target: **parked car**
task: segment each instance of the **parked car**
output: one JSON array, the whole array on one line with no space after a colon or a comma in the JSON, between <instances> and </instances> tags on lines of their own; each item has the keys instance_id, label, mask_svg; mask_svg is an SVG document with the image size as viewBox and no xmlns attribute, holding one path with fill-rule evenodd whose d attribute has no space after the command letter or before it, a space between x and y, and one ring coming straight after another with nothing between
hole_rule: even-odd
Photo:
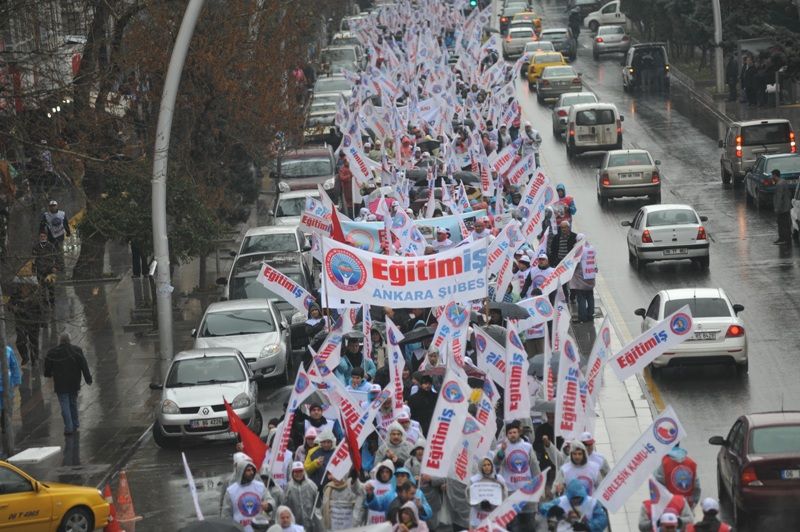
<instances>
[{"instance_id":1,"label":"parked car","mask_svg":"<svg viewBox=\"0 0 800 532\"><path fill-rule=\"evenodd\" d=\"M361 42L356 38L354 33L349 31L341 31L334 34L331 40L331 46L354 45L361 46Z\"/></svg>"},{"instance_id":2,"label":"parked car","mask_svg":"<svg viewBox=\"0 0 800 532\"><path fill-rule=\"evenodd\" d=\"M581 153L593 151L602 151L622 148L622 122L624 118L618 111L614 104L600 103L590 103L573 105L569 109L567 120L566 148L567 156L571 158Z\"/></svg>"},{"instance_id":3,"label":"parked car","mask_svg":"<svg viewBox=\"0 0 800 532\"><path fill-rule=\"evenodd\" d=\"M530 64L528 70L528 83L529 89L534 89L536 82L544 69L549 66L567 65L567 63L563 55L559 52L553 52L537 51L539 52L534 52L530 59Z\"/></svg>"},{"instance_id":4,"label":"parked car","mask_svg":"<svg viewBox=\"0 0 800 532\"><path fill-rule=\"evenodd\" d=\"M721 175L723 183L742 182L748 169L754 165L758 156L763 155L793 153L797 152L794 132L791 123L785 119L766 119L735 122L729 125L724 139L719 139L719 146L722 150L720 156Z\"/></svg>"},{"instance_id":5,"label":"parked car","mask_svg":"<svg viewBox=\"0 0 800 532\"><path fill-rule=\"evenodd\" d=\"M103 528L110 523L110 505L96 487L82 486L38 480L16 466L6 461L0 461L0 519L5 530L14 531L46 532L67 531L90 531Z\"/></svg>"},{"instance_id":6,"label":"parked car","mask_svg":"<svg viewBox=\"0 0 800 532\"><path fill-rule=\"evenodd\" d=\"M320 198L319 192L308 190L306 191L300 190L280 193L276 198L274 207L269 212L271 218L269 222L273 225L295 227L299 224L302 214L304 210L307 197L318 199ZM329 195L333 196L333 182L326 182L324 186Z\"/></svg>"},{"instance_id":7,"label":"parked car","mask_svg":"<svg viewBox=\"0 0 800 532\"><path fill-rule=\"evenodd\" d=\"M511 21L516 14L524 12L527 10L527 6L520 4L513 4L502 8L499 19L500 32L502 36L505 36L509 29Z\"/></svg>"},{"instance_id":8,"label":"parked car","mask_svg":"<svg viewBox=\"0 0 800 532\"><path fill-rule=\"evenodd\" d=\"M643 43L634 45L629 48L625 59L622 64L623 91L630 92L641 89L653 89L668 92L670 83L669 72L669 63L666 45L662 43Z\"/></svg>"},{"instance_id":9,"label":"parked car","mask_svg":"<svg viewBox=\"0 0 800 532\"><path fill-rule=\"evenodd\" d=\"M726 437L712 436L708 443L721 446L717 457L717 489L721 505L724 509L731 508L737 530L748 530L752 524L759 530L760 519L768 516L784 522L785 530L796 530L799 522L797 509L800 505L800 411L788 410L746 414L739 417L733 424Z\"/></svg>"},{"instance_id":10,"label":"parked car","mask_svg":"<svg viewBox=\"0 0 800 532\"><path fill-rule=\"evenodd\" d=\"M522 21L529 22L533 24L535 32L538 34L541 32L542 26L542 21L540 16L536 13L532 11L526 11L515 14L513 17L510 24L512 26L517 22Z\"/></svg>"},{"instance_id":11,"label":"parked car","mask_svg":"<svg viewBox=\"0 0 800 532\"><path fill-rule=\"evenodd\" d=\"M601 164L598 168L596 181L598 202L602 205L607 204L609 198L634 197L647 196L651 203L661 203L661 178L658 166L662 163L658 160L654 160L648 151L636 149L634 150L613 150L606 153Z\"/></svg>"},{"instance_id":12,"label":"parked car","mask_svg":"<svg viewBox=\"0 0 800 532\"><path fill-rule=\"evenodd\" d=\"M324 94L332 94L344 97L346 101L352 96L352 83L341 75L330 75L328 76L319 76L316 81L313 88L313 93L314 97Z\"/></svg>"},{"instance_id":13,"label":"parked car","mask_svg":"<svg viewBox=\"0 0 800 532\"><path fill-rule=\"evenodd\" d=\"M554 136L559 137L564 133L568 117L569 107L573 105L585 103L597 103L597 98L595 94L590 92L580 92L574 93L570 92L561 95L554 106L552 112L552 130Z\"/></svg>"},{"instance_id":14,"label":"parked car","mask_svg":"<svg viewBox=\"0 0 800 532\"><path fill-rule=\"evenodd\" d=\"M253 228L247 230L240 245L238 252L234 256L251 253L256 253L263 252L267 253L292 252L305 252L310 249L304 235L297 227L285 226L261 226Z\"/></svg>"},{"instance_id":15,"label":"parked car","mask_svg":"<svg viewBox=\"0 0 800 532\"><path fill-rule=\"evenodd\" d=\"M341 19L340 23L339 32L353 32L355 23L357 23L367 18L367 16L363 14L359 14L361 15L356 15L344 17Z\"/></svg>"},{"instance_id":16,"label":"parked car","mask_svg":"<svg viewBox=\"0 0 800 532\"><path fill-rule=\"evenodd\" d=\"M608 25L599 27L593 42L593 59L598 60L602 54L613 53L627 53L631 45L631 40L623 26Z\"/></svg>"},{"instance_id":17,"label":"parked car","mask_svg":"<svg viewBox=\"0 0 800 532\"><path fill-rule=\"evenodd\" d=\"M745 308L740 304L732 304L724 290L720 288L683 288L679 289L662 290L654 296L647 308L636 309L635 314L642 317L641 331L645 332L653 327L656 323L688 304L694 324L693 336L656 358L650 365L651 374L655 376L664 368L683 365L724 363L733 365L739 373L746 373L748 369L748 354L746 330L744 324L739 315Z\"/></svg>"},{"instance_id":18,"label":"parked car","mask_svg":"<svg viewBox=\"0 0 800 532\"><path fill-rule=\"evenodd\" d=\"M522 53L523 57L522 63L520 71L520 76L527 79L529 64L530 66L530 57L535 53L539 51L556 51L552 43L548 41L543 41L540 40L536 41L531 41L526 43Z\"/></svg>"},{"instance_id":19,"label":"parked car","mask_svg":"<svg viewBox=\"0 0 800 532\"><path fill-rule=\"evenodd\" d=\"M232 348L213 348L209 349L194 349L180 352L174 356L163 383L151 383L150 388L163 391L155 410L155 421L152 427L153 440L161 447L168 448L177 445L182 438L193 438L230 433L224 401L228 400L234 411L256 435L260 435L263 424L262 416L257 407L258 386L254 375L240 352Z\"/></svg>"},{"instance_id":20,"label":"parked car","mask_svg":"<svg viewBox=\"0 0 800 532\"><path fill-rule=\"evenodd\" d=\"M324 145L285 150L275 162L269 174L275 181L275 191L280 193L299 190L316 191L318 184L329 187L328 189L335 193L333 185L335 176L335 165L333 152L330 146Z\"/></svg>"},{"instance_id":21,"label":"parked car","mask_svg":"<svg viewBox=\"0 0 800 532\"><path fill-rule=\"evenodd\" d=\"M800 154L777 154L775 155L759 155L753 167L749 169L745 175L745 195L747 203L754 203L758 206L771 205L775 189L772 176L772 172L777 169L781 172L781 177L795 183L800 177Z\"/></svg>"},{"instance_id":22,"label":"parked car","mask_svg":"<svg viewBox=\"0 0 800 532\"><path fill-rule=\"evenodd\" d=\"M260 299L280 300L282 299L256 280L261 268L261 264L265 262L297 283L312 295L315 291L315 285L308 266L301 253L279 252L269 253L251 253L238 256L231 267L227 277L221 277L216 280L217 284L224 287L221 300L250 299Z\"/></svg>"},{"instance_id":23,"label":"parked car","mask_svg":"<svg viewBox=\"0 0 800 532\"><path fill-rule=\"evenodd\" d=\"M621 10L620 6L621 4L620 0L614 0L607 3L597 10L589 13L585 17L583 21L584 26L588 28L593 32L597 32L599 27L606 25L627 25L627 17Z\"/></svg>"},{"instance_id":24,"label":"parked car","mask_svg":"<svg viewBox=\"0 0 800 532\"><path fill-rule=\"evenodd\" d=\"M643 269L648 262L671 260L690 260L698 264L703 269L708 269L710 262L709 243L703 222L707 221L707 217L698 215L691 206L678 204L644 205L637 212L632 221L622 221L621 225L629 228L627 240L629 263L639 270Z\"/></svg>"},{"instance_id":25,"label":"parked car","mask_svg":"<svg viewBox=\"0 0 800 532\"><path fill-rule=\"evenodd\" d=\"M336 108L307 113L303 131L303 140L305 146L323 145L328 145L334 148L338 147L342 139L342 135L335 123Z\"/></svg>"},{"instance_id":26,"label":"parked car","mask_svg":"<svg viewBox=\"0 0 800 532\"><path fill-rule=\"evenodd\" d=\"M537 102L543 105L547 99L556 99L565 93L574 92L581 92L583 89L581 75L575 71L573 67L568 65L556 66L546 67L543 71L536 84Z\"/></svg>"},{"instance_id":27,"label":"parked car","mask_svg":"<svg viewBox=\"0 0 800 532\"><path fill-rule=\"evenodd\" d=\"M329 46L321 50L319 60L321 74L334 73L339 73L344 69L355 72L362 68L364 59L363 52L360 46L350 45L339 45L335 46Z\"/></svg>"},{"instance_id":28,"label":"parked car","mask_svg":"<svg viewBox=\"0 0 800 532\"><path fill-rule=\"evenodd\" d=\"M503 41L502 47L503 57L507 59L517 57L521 54L524 48L527 43L536 40L536 35L531 23L527 26L523 27L511 27Z\"/></svg>"},{"instance_id":29,"label":"parked car","mask_svg":"<svg viewBox=\"0 0 800 532\"><path fill-rule=\"evenodd\" d=\"M542 30L540 36L540 40L551 41L556 50L562 53L562 55L570 61L574 61L577 55L577 40L569 28L551 28Z\"/></svg>"},{"instance_id":30,"label":"parked car","mask_svg":"<svg viewBox=\"0 0 800 532\"><path fill-rule=\"evenodd\" d=\"M241 299L239 300L214 302L208 306L198 327L192 331L195 349L201 349L222 347L237 349L243 356L256 377L280 377L283 382L288 382L291 373L288 358L288 323L282 323L280 314L274 309L270 300L264 299Z\"/></svg>"}]
</instances>

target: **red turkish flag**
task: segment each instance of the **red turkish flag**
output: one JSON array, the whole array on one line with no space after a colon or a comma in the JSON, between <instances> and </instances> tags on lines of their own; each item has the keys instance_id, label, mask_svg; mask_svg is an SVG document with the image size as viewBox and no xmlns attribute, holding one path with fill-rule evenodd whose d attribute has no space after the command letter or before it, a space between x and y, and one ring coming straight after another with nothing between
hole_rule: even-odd
<instances>
[{"instance_id":1,"label":"red turkish flag","mask_svg":"<svg viewBox=\"0 0 800 532\"><path fill-rule=\"evenodd\" d=\"M242 420L236 413L228 402L224 398L224 403L228 417L230 430L238 434L243 445L243 452L248 455L256 467L256 471L260 470L267 450L267 445L260 439L259 435L255 434Z\"/></svg>"}]
</instances>

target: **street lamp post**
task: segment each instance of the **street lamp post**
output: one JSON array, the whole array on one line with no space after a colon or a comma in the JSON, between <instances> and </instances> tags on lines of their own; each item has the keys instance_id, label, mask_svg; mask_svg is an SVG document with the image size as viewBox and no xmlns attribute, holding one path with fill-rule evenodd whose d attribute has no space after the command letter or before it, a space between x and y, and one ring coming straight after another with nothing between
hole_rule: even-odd
<instances>
[{"instance_id":1,"label":"street lamp post","mask_svg":"<svg viewBox=\"0 0 800 532\"><path fill-rule=\"evenodd\" d=\"M152 185L152 217L154 252L154 257L157 264L156 281L156 296L159 338L159 349L162 357L171 358L173 354L172 315L172 287L170 279L170 264L166 209L168 156L171 128L176 98L182 72L192 35L205 0L190 0L184 15L171 56L165 80L160 107L155 140Z\"/></svg>"},{"instance_id":2,"label":"street lamp post","mask_svg":"<svg viewBox=\"0 0 800 532\"><path fill-rule=\"evenodd\" d=\"M712 6L714 25L714 39L715 61L716 93L719 98L725 94L724 79L724 61L722 45L722 28L720 0L712 0Z\"/></svg>"}]
</instances>

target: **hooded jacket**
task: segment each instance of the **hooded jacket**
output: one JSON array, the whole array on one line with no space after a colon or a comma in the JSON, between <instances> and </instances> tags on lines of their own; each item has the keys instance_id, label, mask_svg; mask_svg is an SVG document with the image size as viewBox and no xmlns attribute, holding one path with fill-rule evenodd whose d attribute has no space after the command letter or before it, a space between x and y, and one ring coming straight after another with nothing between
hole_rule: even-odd
<instances>
[{"instance_id":1,"label":"hooded jacket","mask_svg":"<svg viewBox=\"0 0 800 532\"><path fill-rule=\"evenodd\" d=\"M700 501L701 491L700 482L696 464L688 455L688 453L683 447L674 446L662 460L662 462L656 470L654 474L654 478L663 485L670 488L670 484L665 477L664 464L671 462L678 464L678 466L682 465L694 471L693 475L692 486L688 491L692 491L689 495L684 495L692 508Z\"/></svg>"},{"instance_id":2,"label":"hooded jacket","mask_svg":"<svg viewBox=\"0 0 800 532\"><path fill-rule=\"evenodd\" d=\"M410 455L412 446L405 438L405 431L400 423L395 421L390 424L387 429L387 437L385 443L380 446L377 452L375 459L379 463L387 459L387 452L392 451L396 457L393 461L396 467L398 467L406 462ZM394 445L390 440L390 436L391 432L396 430L400 431L403 436L401 443Z\"/></svg>"},{"instance_id":3,"label":"hooded jacket","mask_svg":"<svg viewBox=\"0 0 800 532\"><path fill-rule=\"evenodd\" d=\"M276 512L276 518L279 513L287 511L292 515L291 519L291 523L289 527L283 528L280 524L276 524L267 529L267 532L305 532L304 527L295 523L295 518L293 513L289 507L285 506L279 506Z\"/></svg>"},{"instance_id":4,"label":"hooded jacket","mask_svg":"<svg viewBox=\"0 0 800 532\"><path fill-rule=\"evenodd\" d=\"M254 532L250 524L254 517L262 513L262 504L266 502L273 505L274 501L263 483L258 478L254 463L247 457L237 456L234 474L235 481L230 484L226 490L222 512L222 516L230 518L242 525L247 532ZM248 466L252 466L254 470L254 479L247 483L242 482L245 470Z\"/></svg>"},{"instance_id":5,"label":"hooded jacket","mask_svg":"<svg viewBox=\"0 0 800 532\"><path fill-rule=\"evenodd\" d=\"M496 471L492 456L488 456L478 462L479 472L471 477L466 493L468 502L470 503L470 526L473 527L481 523L497 505L487 500L483 500L479 501L473 500L473 487L479 484L496 484L497 486L491 491L499 497L499 501L504 500L508 495L505 480ZM492 470L488 475L483 473L482 469L483 463L487 460L491 464Z\"/></svg>"},{"instance_id":6,"label":"hooded jacket","mask_svg":"<svg viewBox=\"0 0 800 532\"><path fill-rule=\"evenodd\" d=\"M314 505L317 497L318 489L315 483L305 476L302 481L298 482L292 477L289 481L285 490L284 504L291 509L297 522L309 530L313 530L316 518Z\"/></svg>"},{"instance_id":7,"label":"hooded jacket","mask_svg":"<svg viewBox=\"0 0 800 532\"><path fill-rule=\"evenodd\" d=\"M350 515L350 521L345 528L351 528L361 526L365 518L364 499L365 494L361 483L348 477L343 481L329 481L323 489L322 504L322 517L324 530L339 530L337 516Z\"/></svg>"},{"instance_id":8,"label":"hooded jacket","mask_svg":"<svg viewBox=\"0 0 800 532\"><path fill-rule=\"evenodd\" d=\"M310 449L307 454L304 464L305 469L312 481L318 486L322 486L324 480L323 475L329 461L335 450L336 444L336 440L330 430L324 430L317 438L317 444L326 441L332 441L333 444L330 450L324 450L319 445ZM317 463L317 458L322 458L323 460L321 465Z\"/></svg>"},{"instance_id":9,"label":"hooded jacket","mask_svg":"<svg viewBox=\"0 0 800 532\"><path fill-rule=\"evenodd\" d=\"M569 482L564 495L541 505L539 510L542 515L546 516L549 510L554 506L560 506L566 514L574 510L580 517L580 521L589 527L590 532L601 532L605 530L608 525L608 519L605 511L600 503L592 497L588 496L586 489L582 482L576 479ZM573 506L572 499L580 497L580 504Z\"/></svg>"},{"instance_id":10,"label":"hooded jacket","mask_svg":"<svg viewBox=\"0 0 800 532\"><path fill-rule=\"evenodd\" d=\"M81 389L81 376L88 385L92 385L92 377L85 357L82 350L78 347L67 343L61 343L46 354L44 369L44 376L53 378L55 393L76 393Z\"/></svg>"},{"instance_id":11,"label":"hooded jacket","mask_svg":"<svg viewBox=\"0 0 800 532\"><path fill-rule=\"evenodd\" d=\"M405 468L411 472L412 478L419 479L417 485L419 489L424 495L431 508L432 514L431 518L426 521L430 529L435 530L438 525L438 516L442 506L443 502L441 486L445 484L445 479L441 478L433 478L423 479L421 476L421 461L414 456L412 448L412 454L405 464ZM424 439L420 438L413 448L424 447L426 444Z\"/></svg>"},{"instance_id":12,"label":"hooded jacket","mask_svg":"<svg viewBox=\"0 0 800 532\"><path fill-rule=\"evenodd\" d=\"M588 459L588 454L583 443L574 439L569 444L569 448L570 452L576 449L583 449L584 459L579 463L575 463L570 455L563 465L560 466L554 481L558 491L559 487L568 486L571 480L578 479L582 482L588 493L592 493L602 479L598 465Z\"/></svg>"},{"instance_id":13,"label":"hooded jacket","mask_svg":"<svg viewBox=\"0 0 800 532\"><path fill-rule=\"evenodd\" d=\"M414 526L407 525L408 532L428 532L429 528L426 523L419 518L418 509L416 505L412 500L402 505L401 510L406 509L410 510L413 514L414 518ZM399 524L394 526L393 531L396 532L402 529ZM400 522L398 515L398 523Z\"/></svg>"},{"instance_id":14,"label":"hooded jacket","mask_svg":"<svg viewBox=\"0 0 800 532\"><path fill-rule=\"evenodd\" d=\"M396 515L402 504L397 495L395 484L395 479L393 479L393 489L381 496L373 496L365 498L365 506L370 510L374 512L383 512L389 521L396 521ZM427 520L432 517L432 510L422 490L418 489L415 494L415 499L419 500L422 507L422 519ZM404 468L401 468L396 471L405 473L410 476L409 480L412 484L416 484L414 478L410 475L410 471Z\"/></svg>"}]
</instances>

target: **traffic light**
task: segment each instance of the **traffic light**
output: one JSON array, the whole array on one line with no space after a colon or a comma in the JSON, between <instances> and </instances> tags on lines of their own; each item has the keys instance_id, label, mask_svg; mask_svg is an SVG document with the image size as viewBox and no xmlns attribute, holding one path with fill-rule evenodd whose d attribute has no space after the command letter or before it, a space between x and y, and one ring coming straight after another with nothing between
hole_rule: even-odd
<instances>
[{"instance_id":1,"label":"traffic light","mask_svg":"<svg viewBox=\"0 0 800 532\"><path fill-rule=\"evenodd\" d=\"M478 0L470 0L469 3L470 7L473 8L477 7L478 3Z\"/></svg>"}]
</instances>

